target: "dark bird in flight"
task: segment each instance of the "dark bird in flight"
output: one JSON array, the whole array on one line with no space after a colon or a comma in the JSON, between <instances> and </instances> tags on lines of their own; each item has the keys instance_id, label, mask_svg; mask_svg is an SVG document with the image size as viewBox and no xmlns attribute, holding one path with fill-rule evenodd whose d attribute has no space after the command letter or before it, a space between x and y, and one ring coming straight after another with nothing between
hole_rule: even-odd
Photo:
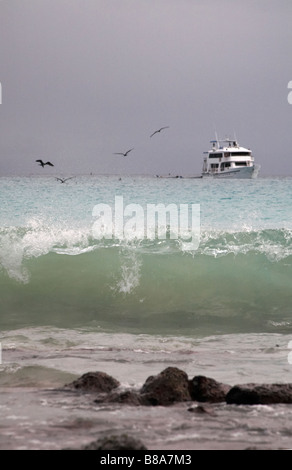
<instances>
[{"instance_id":1,"label":"dark bird in flight","mask_svg":"<svg viewBox=\"0 0 292 470\"><path fill-rule=\"evenodd\" d=\"M121 155L125 157L133 150L133 148L128 150L124 153L120 152L118 153L113 153L116 155Z\"/></svg>"},{"instance_id":2,"label":"dark bird in flight","mask_svg":"<svg viewBox=\"0 0 292 470\"><path fill-rule=\"evenodd\" d=\"M65 183L67 181L74 178L75 177L64 178L66 179L62 178L56 178L58 177L54 178L62 183L61 184Z\"/></svg>"},{"instance_id":3,"label":"dark bird in flight","mask_svg":"<svg viewBox=\"0 0 292 470\"><path fill-rule=\"evenodd\" d=\"M169 126L164 126L166 127L163 127L157 130L150 135L150 138L154 136L155 134L160 132L164 129L169 128Z\"/></svg>"},{"instance_id":4,"label":"dark bird in flight","mask_svg":"<svg viewBox=\"0 0 292 470\"><path fill-rule=\"evenodd\" d=\"M44 168L45 165L48 165L52 167L54 166L51 162L47 162L45 163L41 160L36 160L36 163L37 161L40 165L41 166Z\"/></svg>"}]
</instances>

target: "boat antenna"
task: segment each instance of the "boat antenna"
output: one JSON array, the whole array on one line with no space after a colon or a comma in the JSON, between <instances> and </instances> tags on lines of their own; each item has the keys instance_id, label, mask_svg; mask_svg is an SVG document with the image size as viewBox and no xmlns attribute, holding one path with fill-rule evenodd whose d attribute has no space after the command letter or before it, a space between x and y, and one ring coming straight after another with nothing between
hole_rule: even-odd
<instances>
[{"instance_id":1,"label":"boat antenna","mask_svg":"<svg viewBox=\"0 0 292 470\"><path fill-rule=\"evenodd\" d=\"M218 142L218 137L217 130L215 124L213 124L214 126L215 137L217 142Z\"/></svg>"}]
</instances>

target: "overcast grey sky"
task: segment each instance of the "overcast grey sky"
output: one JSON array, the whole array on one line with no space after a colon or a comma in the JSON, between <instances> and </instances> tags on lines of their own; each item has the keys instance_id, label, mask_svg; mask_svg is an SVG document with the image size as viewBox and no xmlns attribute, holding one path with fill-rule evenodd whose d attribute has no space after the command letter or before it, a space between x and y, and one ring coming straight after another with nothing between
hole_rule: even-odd
<instances>
[{"instance_id":1,"label":"overcast grey sky","mask_svg":"<svg viewBox=\"0 0 292 470\"><path fill-rule=\"evenodd\" d=\"M35 163L36 158L53 161L55 168L45 168L45 174L111 173L116 174L169 174L192 175L201 173L203 151L207 150L216 130L220 137L236 135L241 145L252 148L263 175L292 175L292 106L288 102L288 84L292 79L292 0L1 0L0 5L0 80L2 87L2 103L0 107L0 174L44 174L44 170ZM133 147L133 151L125 158L113 154ZM170 127L150 139L150 133L163 126Z\"/></svg>"}]
</instances>

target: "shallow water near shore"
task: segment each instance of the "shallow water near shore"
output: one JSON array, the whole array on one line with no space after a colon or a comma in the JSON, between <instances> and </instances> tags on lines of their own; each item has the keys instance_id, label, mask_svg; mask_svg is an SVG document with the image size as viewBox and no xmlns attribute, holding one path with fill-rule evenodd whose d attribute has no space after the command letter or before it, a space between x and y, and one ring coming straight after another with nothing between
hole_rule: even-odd
<instances>
[{"instance_id":1,"label":"shallow water near shore","mask_svg":"<svg viewBox=\"0 0 292 470\"><path fill-rule=\"evenodd\" d=\"M22 329L4 334L3 362L0 377L1 401L1 428L0 449L46 449L79 448L101 437L126 433L141 440L149 450L177 449L284 449L291 448L291 427L292 409L290 405L243 406L220 404L203 404L207 412L200 413L197 402L180 403L169 407L150 407L95 403L96 394L80 394L60 389L86 372L98 370L106 372L120 381L122 389L139 389L150 375L155 375L170 366L175 366L186 372L190 379L196 375L205 375L231 385L251 382L260 383L291 382L291 366L288 362L287 335L278 334L218 335L201 338L100 333L81 330L63 330L48 328Z\"/></svg>"},{"instance_id":2,"label":"shallow water near shore","mask_svg":"<svg viewBox=\"0 0 292 470\"><path fill-rule=\"evenodd\" d=\"M291 333L292 231L291 205L292 197L292 180L288 178L271 178L248 181L214 181L136 177L127 178L82 176L61 185L52 178L0 178L0 318L2 357L0 368L0 449L57 449L80 446L112 433L126 433L140 438L148 449L198 449L291 448L291 407L287 405L259 406L207 405L211 412L203 414L188 409L196 407L195 403L178 404L171 407L136 407L96 404L92 395L75 395L58 389L88 371L103 371L119 380L122 388L140 388L149 376L157 374L167 367L174 366L184 370L189 376L204 375L231 385L242 383L292 383L292 366L289 361ZM105 203L113 206L115 195L122 195L126 204L137 203L144 207L149 203L200 204L200 242L196 252L185 250L182 241L169 238L152 240L132 238L97 240L92 229L94 222L93 209L96 204Z\"/></svg>"}]
</instances>

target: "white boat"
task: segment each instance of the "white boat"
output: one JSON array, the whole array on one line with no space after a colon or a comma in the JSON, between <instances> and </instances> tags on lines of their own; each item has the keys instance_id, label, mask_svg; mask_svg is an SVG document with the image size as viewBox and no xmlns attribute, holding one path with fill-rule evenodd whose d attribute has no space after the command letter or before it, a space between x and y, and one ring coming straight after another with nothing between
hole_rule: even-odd
<instances>
[{"instance_id":1,"label":"white boat","mask_svg":"<svg viewBox=\"0 0 292 470\"><path fill-rule=\"evenodd\" d=\"M212 149L203 153L205 154L203 164L202 177L231 178L256 178L259 172L260 166L254 164L254 158L250 149L239 146L236 140L224 139L226 140L220 140L216 139L211 141L212 145Z\"/></svg>"}]
</instances>

